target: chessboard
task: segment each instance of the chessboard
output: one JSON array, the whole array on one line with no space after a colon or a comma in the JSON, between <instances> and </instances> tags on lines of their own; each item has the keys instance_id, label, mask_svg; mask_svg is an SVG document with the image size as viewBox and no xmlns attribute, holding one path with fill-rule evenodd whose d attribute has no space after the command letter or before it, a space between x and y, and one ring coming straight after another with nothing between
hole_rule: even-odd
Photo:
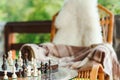
<instances>
[{"instance_id":1,"label":"chessboard","mask_svg":"<svg viewBox=\"0 0 120 80\"><path fill-rule=\"evenodd\" d=\"M23 58L22 59L21 54L19 54L18 59L13 60L11 56L11 54L10 52L7 58L6 57L5 53L1 59L0 57L0 67L1 65L0 71L0 75L1 75L3 79L10 78L16 79L19 78L30 78L27 80L36 80L36 79L32 79L34 78L38 78L37 79L38 80L48 79L53 80L69 80L71 78L75 77L77 75L77 71L72 70L65 68L61 68L57 65L59 64L52 64L52 63L49 59L47 62L43 62L37 63L35 59L33 57L31 61L27 60L27 57Z\"/></svg>"}]
</instances>

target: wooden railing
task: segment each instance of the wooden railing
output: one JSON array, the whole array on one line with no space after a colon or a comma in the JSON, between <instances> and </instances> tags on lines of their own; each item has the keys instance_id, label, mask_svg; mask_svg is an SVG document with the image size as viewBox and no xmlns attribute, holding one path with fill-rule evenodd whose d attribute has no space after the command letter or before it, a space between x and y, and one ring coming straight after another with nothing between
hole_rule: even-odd
<instances>
[{"instance_id":1,"label":"wooden railing","mask_svg":"<svg viewBox=\"0 0 120 80\"><path fill-rule=\"evenodd\" d=\"M20 33L18 34L23 33L28 33L26 34L33 33L37 33L35 34L42 33L50 33L51 27L51 21L32 21L28 22L8 22L5 27L4 30L5 45L5 53L8 54L6 53L10 50L19 50L20 48L24 43L15 43L14 38L15 38L14 33Z\"/></svg>"}]
</instances>

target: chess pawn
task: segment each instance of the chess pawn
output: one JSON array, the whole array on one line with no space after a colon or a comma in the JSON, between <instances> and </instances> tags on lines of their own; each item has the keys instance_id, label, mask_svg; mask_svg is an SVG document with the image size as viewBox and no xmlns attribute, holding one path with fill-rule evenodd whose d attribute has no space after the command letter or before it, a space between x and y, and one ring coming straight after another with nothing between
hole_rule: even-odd
<instances>
[{"instance_id":1,"label":"chess pawn","mask_svg":"<svg viewBox=\"0 0 120 80\"><path fill-rule=\"evenodd\" d=\"M34 58L31 58L31 66L35 65L34 64Z\"/></svg>"},{"instance_id":2,"label":"chess pawn","mask_svg":"<svg viewBox=\"0 0 120 80\"><path fill-rule=\"evenodd\" d=\"M8 54L8 62L11 67L13 64L12 53L12 51L9 51Z\"/></svg>"},{"instance_id":3,"label":"chess pawn","mask_svg":"<svg viewBox=\"0 0 120 80\"><path fill-rule=\"evenodd\" d=\"M22 72L20 68L19 71L19 78L22 78Z\"/></svg>"},{"instance_id":4,"label":"chess pawn","mask_svg":"<svg viewBox=\"0 0 120 80\"><path fill-rule=\"evenodd\" d=\"M38 69L38 75L41 79L41 71L42 70Z\"/></svg>"},{"instance_id":5,"label":"chess pawn","mask_svg":"<svg viewBox=\"0 0 120 80\"><path fill-rule=\"evenodd\" d=\"M23 68L22 75L23 77L27 77L27 70L26 72L27 68L26 70L27 67L25 63L25 60L23 60L22 70Z\"/></svg>"},{"instance_id":6,"label":"chess pawn","mask_svg":"<svg viewBox=\"0 0 120 80\"><path fill-rule=\"evenodd\" d=\"M29 64L27 67L27 76L30 77L31 75L31 66Z\"/></svg>"},{"instance_id":7,"label":"chess pawn","mask_svg":"<svg viewBox=\"0 0 120 80\"><path fill-rule=\"evenodd\" d=\"M16 72L15 74L16 70L16 68L17 67L13 66L13 70L12 79L16 79L17 77Z\"/></svg>"},{"instance_id":8,"label":"chess pawn","mask_svg":"<svg viewBox=\"0 0 120 80\"><path fill-rule=\"evenodd\" d=\"M37 65L34 64L33 69L33 75L34 77L38 76L38 72Z\"/></svg>"},{"instance_id":9,"label":"chess pawn","mask_svg":"<svg viewBox=\"0 0 120 80\"><path fill-rule=\"evenodd\" d=\"M41 74L43 74L43 65L42 61L40 65L41 67L40 66Z\"/></svg>"},{"instance_id":10,"label":"chess pawn","mask_svg":"<svg viewBox=\"0 0 120 80\"><path fill-rule=\"evenodd\" d=\"M4 78L4 80L8 80L7 71L5 69L4 74L3 80Z\"/></svg>"},{"instance_id":11,"label":"chess pawn","mask_svg":"<svg viewBox=\"0 0 120 80\"><path fill-rule=\"evenodd\" d=\"M24 57L25 63L28 67L28 53L24 53Z\"/></svg>"},{"instance_id":12,"label":"chess pawn","mask_svg":"<svg viewBox=\"0 0 120 80\"><path fill-rule=\"evenodd\" d=\"M18 65L21 66L23 65L23 59L21 57L21 52L19 52L18 59Z\"/></svg>"},{"instance_id":13,"label":"chess pawn","mask_svg":"<svg viewBox=\"0 0 120 80\"><path fill-rule=\"evenodd\" d=\"M16 58L15 62L16 60L15 65L17 71L18 68L18 62Z\"/></svg>"}]
</instances>

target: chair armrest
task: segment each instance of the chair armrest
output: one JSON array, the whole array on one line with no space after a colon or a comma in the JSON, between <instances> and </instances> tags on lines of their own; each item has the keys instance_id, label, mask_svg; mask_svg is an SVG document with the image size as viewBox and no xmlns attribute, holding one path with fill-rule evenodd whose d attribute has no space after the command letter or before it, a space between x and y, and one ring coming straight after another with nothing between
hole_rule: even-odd
<instances>
[{"instance_id":1,"label":"chair armrest","mask_svg":"<svg viewBox=\"0 0 120 80\"><path fill-rule=\"evenodd\" d=\"M104 80L104 73L103 68L101 64L95 63L91 64L93 63L89 63L79 68L78 73L78 78L80 78L84 79L82 78L86 79L95 80L99 79L100 80Z\"/></svg>"}]
</instances>

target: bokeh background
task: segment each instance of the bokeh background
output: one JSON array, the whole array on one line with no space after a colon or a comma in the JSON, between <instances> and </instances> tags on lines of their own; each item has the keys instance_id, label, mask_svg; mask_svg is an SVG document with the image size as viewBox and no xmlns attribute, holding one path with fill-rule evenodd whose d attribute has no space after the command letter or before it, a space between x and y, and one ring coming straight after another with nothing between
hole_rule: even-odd
<instances>
[{"instance_id":1,"label":"bokeh background","mask_svg":"<svg viewBox=\"0 0 120 80\"><path fill-rule=\"evenodd\" d=\"M51 20L53 15L60 10L63 5L64 1L65 0L0 0L0 22L4 23L7 22L12 22L29 21L38 21ZM30 35L26 34L16 34L16 43L41 43L50 41L50 34L28 34ZM119 15L120 13L120 0L98 0L99 4L101 4L112 11L115 15ZM2 36L3 32L1 28L2 28L4 27L0 27L0 31L2 32L0 35L0 45L3 44L2 39L3 41L2 37L3 38Z\"/></svg>"}]
</instances>

